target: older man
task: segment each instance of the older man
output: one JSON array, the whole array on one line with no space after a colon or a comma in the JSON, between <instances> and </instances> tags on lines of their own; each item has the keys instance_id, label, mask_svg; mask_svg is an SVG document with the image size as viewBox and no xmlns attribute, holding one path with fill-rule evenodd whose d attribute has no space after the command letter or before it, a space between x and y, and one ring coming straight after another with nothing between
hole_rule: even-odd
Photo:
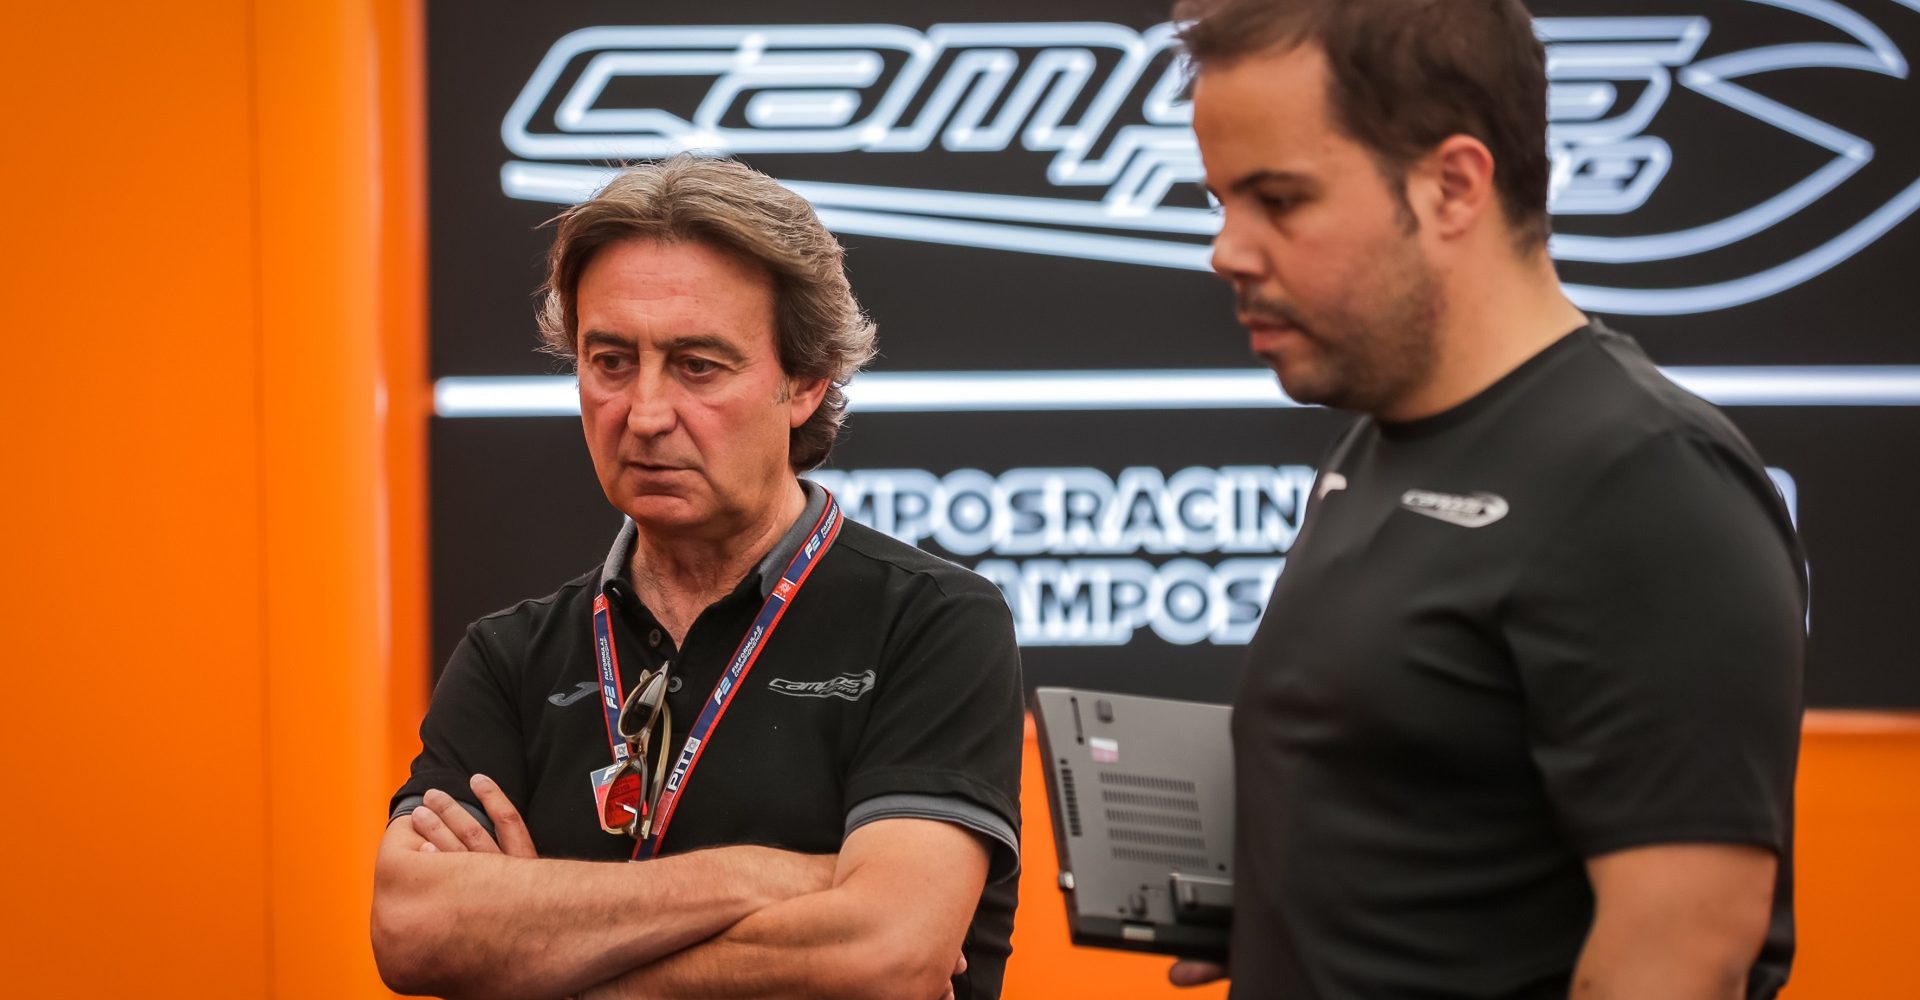
<instances>
[{"instance_id":1,"label":"older man","mask_svg":"<svg viewBox=\"0 0 1920 1000\"><path fill-rule=\"evenodd\" d=\"M1770 998L1785 981L1792 948L1790 840L1804 642L1802 562L1786 509L1755 452L1721 413L1670 383L1629 339L1587 319L1564 295L1547 251L1549 182L1543 53L1519 0L1208 0L1179 10L1195 75L1192 111L1209 186L1224 212L1212 265L1232 286L1253 347L1293 398L1361 414L1325 461L1305 523L1251 649L1233 715L1239 810L1231 970L1235 997ZM1222 971L1183 963L1173 977L1191 983Z\"/></svg>"},{"instance_id":2,"label":"older man","mask_svg":"<svg viewBox=\"0 0 1920 1000\"><path fill-rule=\"evenodd\" d=\"M972 574L844 519L832 497L796 475L826 459L845 409L841 386L873 353L873 336L844 279L841 249L802 199L731 161L681 157L629 170L559 219L541 322L548 349L575 361L587 447L606 498L629 518L604 563L558 590L477 621L448 665L422 727L422 751L396 799L377 867L372 938L383 975L398 990L475 997L996 996L1009 950L1017 850L1022 690L1010 616L997 589ZM568 697L590 681L600 698Z\"/></svg>"}]
</instances>

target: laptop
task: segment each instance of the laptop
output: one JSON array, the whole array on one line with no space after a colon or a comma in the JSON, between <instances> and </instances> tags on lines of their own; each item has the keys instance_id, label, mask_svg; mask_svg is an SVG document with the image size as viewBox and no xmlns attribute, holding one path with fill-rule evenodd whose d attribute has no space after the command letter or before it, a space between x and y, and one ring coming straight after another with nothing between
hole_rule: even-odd
<instances>
[{"instance_id":1,"label":"laptop","mask_svg":"<svg viewBox=\"0 0 1920 1000\"><path fill-rule=\"evenodd\" d=\"M1228 706L1075 689L1042 687L1034 692L1032 703L1071 938L1076 945L1160 953L1225 962L1232 905L1233 775Z\"/></svg>"}]
</instances>

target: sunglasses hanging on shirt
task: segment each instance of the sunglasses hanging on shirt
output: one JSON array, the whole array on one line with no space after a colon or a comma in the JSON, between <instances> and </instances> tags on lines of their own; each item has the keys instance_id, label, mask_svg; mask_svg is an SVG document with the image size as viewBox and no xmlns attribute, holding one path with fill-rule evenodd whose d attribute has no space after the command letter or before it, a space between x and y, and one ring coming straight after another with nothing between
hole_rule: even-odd
<instances>
[{"instance_id":1,"label":"sunglasses hanging on shirt","mask_svg":"<svg viewBox=\"0 0 1920 1000\"><path fill-rule=\"evenodd\" d=\"M616 763L594 773L593 780L601 827L606 833L645 837L664 781L666 763L665 754L655 754L653 774L647 771L654 732L660 732L660 748L671 743L671 711L665 702L670 664L663 664L659 671L643 670L621 707L615 729L626 751Z\"/></svg>"}]
</instances>

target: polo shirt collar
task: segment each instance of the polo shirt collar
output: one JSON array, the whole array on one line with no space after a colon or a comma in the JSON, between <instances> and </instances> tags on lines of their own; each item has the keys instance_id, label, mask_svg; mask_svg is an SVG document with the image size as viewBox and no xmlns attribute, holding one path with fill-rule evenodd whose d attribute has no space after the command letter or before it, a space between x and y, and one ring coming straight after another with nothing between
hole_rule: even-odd
<instances>
[{"instance_id":1,"label":"polo shirt collar","mask_svg":"<svg viewBox=\"0 0 1920 1000\"><path fill-rule=\"evenodd\" d=\"M770 595L781 574L803 544L825 510L828 495L823 488L806 479L799 479L800 484L807 498L804 510L750 574L757 578L757 587L763 600ZM637 527L631 518L626 518L602 567L599 579L600 592L605 593L609 585L617 580L625 580L629 560L637 538Z\"/></svg>"}]
</instances>

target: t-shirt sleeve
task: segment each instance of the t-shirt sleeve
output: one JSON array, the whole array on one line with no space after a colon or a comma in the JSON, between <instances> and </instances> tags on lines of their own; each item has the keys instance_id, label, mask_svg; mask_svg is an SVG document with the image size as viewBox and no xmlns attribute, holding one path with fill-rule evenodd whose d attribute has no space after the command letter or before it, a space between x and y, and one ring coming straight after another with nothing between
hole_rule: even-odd
<instances>
[{"instance_id":1,"label":"t-shirt sleeve","mask_svg":"<svg viewBox=\"0 0 1920 1000\"><path fill-rule=\"evenodd\" d=\"M1711 842L1753 844L1784 853L1790 835L1791 801L1801 720L1805 606L1799 549L1779 498L1763 471L1717 442L1672 431L1649 439L1606 467L1573 513L1522 572L1504 626L1526 696L1532 753L1568 839L1585 856L1658 843Z\"/></svg>"},{"instance_id":2,"label":"t-shirt sleeve","mask_svg":"<svg viewBox=\"0 0 1920 1000\"><path fill-rule=\"evenodd\" d=\"M390 800L389 821L420 803L416 800L429 789L439 788L467 806L469 812L485 817L468 783L472 775L482 772L494 780L512 802L525 803L528 784L525 762L519 750L524 744L507 681L476 628L470 629L452 655L435 688L420 729L421 751L412 762L410 776Z\"/></svg>"},{"instance_id":3,"label":"t-shirt sleeve","mask_svg":"<svg viewBox=\"0 0 1920 1000\"><path fill-rule=\"evenodd\" d=\"M1010 613L997 591L981 580L978 591L949 594L930 584L909 604L900 629L885 647L886 667L875 693L876 703L860 739L845 784L845 809L851 820L874 801L939 801L940 797L970 803L1001 822L995 827L1018 838L1020 773L1024 734L1024 712L1018 652ZM999 880L1018 870L1018 844L998 834L986 836L993 849L990 879Z\"/></svg>"}]
</instances>

